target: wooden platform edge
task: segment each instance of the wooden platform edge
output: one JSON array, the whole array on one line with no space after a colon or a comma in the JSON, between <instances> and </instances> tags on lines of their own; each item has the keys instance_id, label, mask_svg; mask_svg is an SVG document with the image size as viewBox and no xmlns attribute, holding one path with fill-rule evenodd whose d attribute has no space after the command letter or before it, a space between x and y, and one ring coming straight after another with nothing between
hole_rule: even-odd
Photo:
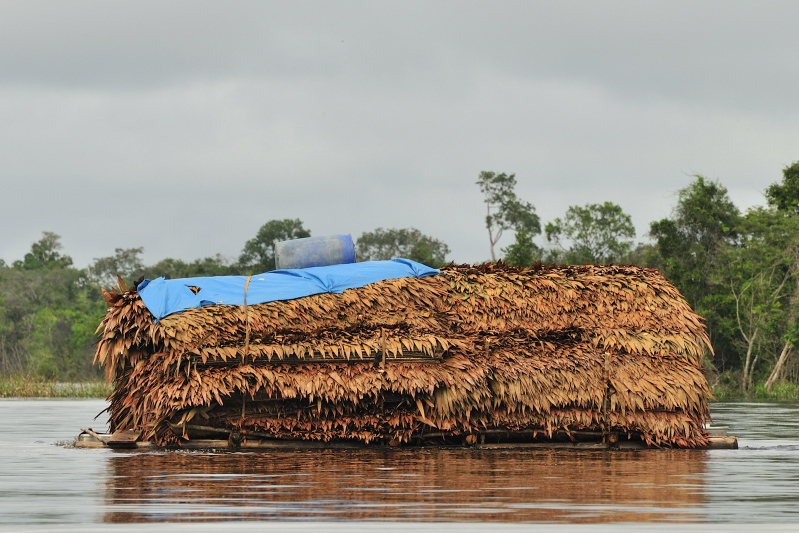
<instances>
[{"instance_id":1,"label":"wooden platform edge","mask_svg":"<svg viewBox=\"0 0 799 533\"><path fill-rule=\"evenodd\" d=\"M209 450L216 449L240 450L309 449L346 449L387 448L388 446L350 442L332 442L268 439L249 439L237 446L231 445L230 441L221 439L193 439L185 441L179 446L161 447L149 441L130 443L124 448L128 450L139 449ZM561 442L495 443L477 444L471 448L475 449L562 449L580 451L598 451L676 449L651 446L639 441L622 441L614 445L598 442ZM119 446L109 446L110 434L88 433L84 431L75 439L74 446L78 448L119 448ZM709 445L694 449L703 450L738 449L738 438L733 436L709 436ZM448 448L465 448L462 446L452 446L431 444L427 447Z\"/></svg>"},{"instance_id":2,"label":"wooden platform edge","mask_svg":"<svg viewBox=\"0 0 799 533\"><path fill-rule=\"evenodd\" d=\"M709 438L710 441L708 445L699 449L711 450L722 449L738 449L738 438L733 436L715 436L711 435Z\"/></svg>"}]
</instances>

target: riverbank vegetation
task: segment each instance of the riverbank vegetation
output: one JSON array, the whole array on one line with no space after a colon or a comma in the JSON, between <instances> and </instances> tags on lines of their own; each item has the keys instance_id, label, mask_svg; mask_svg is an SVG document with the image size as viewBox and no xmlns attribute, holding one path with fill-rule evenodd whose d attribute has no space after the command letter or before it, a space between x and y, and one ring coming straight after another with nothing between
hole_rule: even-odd
<instances>
[{"instance_id":1,"label":"riverbank vegetation","mask_svg":"<svg viewBox=\"0 0 799 533\"><path fill-rule=\"evenodd\" d=\"M107 309L101 289L116 286L117 275L130 282L143 277L152 279L161 276L172 279L198 276L245 275L274 269L274 242L311 236L299 218L267 221L252 239L246 241L238 258L226 258L218 254L190 262L167 257L152 265L144 265L142 258L143 248L116 249L114 255L95 259L88 267L79 270L64 251L58 234L46 231L24 257L10 263L0 260L0 396L65 396L71 390L78 396L90 393L60 383L85 383L88 390L98 391L96 383L103 379L102 373L92 363L96 329ZM449 250L445 244L413 228L389 229L378 228L361 236L357 243L359 256L363 260L402 256L436 267L443 265Z\"/></svg>"},{"instance_id":2,"label":"riverbank vegetation","mask_svg":"<svg viewBox=\"0 0 799 533\"><path fill-rule=\"evenodd\" d=\"M658 269L677 286L695 311L706 318L714 354L706 353L705 364L712 385L721 397L798 398L799 360L796 347L799 339L799 166L797 162L783 169L782 178L764 190L764 202L743 212L733 203L721 182L696 175L688 186L679 191L670 217L651 222L646 241L635 245L631 218L620 207L610 202L568 207L565 216L545 224L543 234L534 208L515 197L515 176L483 171L477 183L484 195L488 211L486 226L489 236L489 251L494 249L497 231L515 230L515 243L503 249L507 262L525 266L537 258L545 262L570 263L631 263Z\"/></svg>"},{"instance_id":3,"label":"riverbank vegetation","mask_svg":"<svg viewBox=\"0 0 799 533\"><path fill-rule=\"evenodd\" d=\"M0 379L0 398L12 398L16 397L35 398L107 398L113 390L112 386L98 380L73 383L68 383L42 380L36 377L9 377Z\"/></svg>"},{"instance_id":4,"label":"riverbank vegetation","mask_svg":"<svg viewBox=\"0 0 799 533\"><path fill-rule=\"evenodd\" d=\"M677 192L671 216L652 222L639 243L631 219L621 206L608 202L568 207L563 216L543 224L532 204L517 196L515 175L482 171L477 182L486 202L487 255L521 267L538 262L566 264L633 264L660 270L680 291L697 313L706 318L714 354L707 353L704 362L714 394L720 398L742 397L799 400L799 161L783 169L782 177L764 191L763 203L743 212L734 204L722 182L697 175L688 186ZM201 276L254 274L274 268L274 242L312 235L299 219L270 220L244 245L238 258L227 258L217 254L190 262L169 257L147 266L142 260L143 248L116 249L113 255L98 258L85 268L77 268L62 248L58 234L45 232L22 259L0 262L0 395L41 396L86 395L103 378L92 362L95 329L107 310L101 288L114 286L118 275L129 282L142 276L174 278ZM390 229L376 228L355 240L359 260L390 258L398 254L437 268L452 258L447 244L414 228ZM514 236L512 242L497 252L502 234ZM84 391L55 383L90 383Z\"/></svg>"}]
</instances>

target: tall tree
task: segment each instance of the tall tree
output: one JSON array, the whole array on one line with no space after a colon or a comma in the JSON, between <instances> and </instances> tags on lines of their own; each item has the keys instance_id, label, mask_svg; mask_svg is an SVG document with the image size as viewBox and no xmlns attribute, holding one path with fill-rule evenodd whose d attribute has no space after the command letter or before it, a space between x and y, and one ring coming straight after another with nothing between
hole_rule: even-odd
<instances>
[{"instance_id":1,"label":"tall tree","mask_svg":"<svg viewBox=\"0 0 799 533\"><path fill-rule=\"evenodd\" d=\"M765 194L768 204L780 214L787 218L782 224L795 225L799 214L799 160L783 169L783 176L782 183L774 183L766 189ZM794 355L794 349L799 341L799 281L792 286L793 293L788 303L787 321L785 321L786 328L780 353L765 383L766 388L770 391L775 383L780 377L790 356ZM796 270L796 264L792 268ZM786 249L783 244L782 248Z\"/></svg>"},{"instance_id":2,"label":"tall tree","mask_svg":"<svg viewBox=\"0 0 799 533\"><path fill-rule=\"evenodd\" d=\"M799 160L783 169L783 178L782 183L775 183L771 185L766 189L765 194L768 204L781 211L793 214L799 214Z\"/></svg>"},{"instance_id":3,"label":"tall tree","mask_svg":"<svg viewBox=\"0 0 799 533\"><path fill-rule=\"evenodd\" d=\"M728 246L721 252L718 273L722 275L734 302L734 317L743 352L741 386L743 390L751 390L755 371L758 361L766 357L770 351L782 349L784 355L791 350L791 339L786 337L787 329L793 318L790 312L790 303L796 286L795 277L799 263L799 227L797 217L787 217L775 210L760 207L751 209L741 220L738 227L739 239L735 246ZM775 357L777 364L781 357Z\"/></svg>"},{"instance_id":4,"label":"tall tree","mask_svg":"<svg viewBox=\"0 0 799 533\"><path fill-rule=\"evenodd\" d=\"M717 181L697 175L689 185L678 192L676 205L670 218L650 223L650 237L655 240L655 245L647 251L647 264L661 270L679 289L693 309L699 314L707 318L708 331L714 348L716 365L722 369L742 364L740 355L734 303L727 283L719 278L723 262L722 253L737 244L740 213L729 197L727 189Z\"/></svg>"},{"instance_id":5,"label":"tall tree","mask_svg":"<svg viewBox=\"0 0 799 533\"><path fill-rule=\"evenodd\" d=\"M516 230L514 243L506 247L502 248L504 255L504 261L513 266L526 267L531 265L543 257L543 251L533 240L534 234L522 228Z\"/></svg>"},{"instance_id":6,"label":"tall tree","mask_svg":"<svg viewBox=\"0 0 799 533\"><path fill-rule=\"evenodd\" d=\"M486 207L486 225L489 235L490 251L492 261L496 261L495 246L502 236L504 231L512 229L518 232L523 232L522 237L529 240L530 242L523 240L521 244L524 247L529 247L533 235L541 234L540 221L533 205L518 198L515 192L516 182L515 174L497 173L489 171L482 171L476 183L483 194Z\"/></svg>"},{"instance_id":7,"label":"tall tree","mask_svg":"<svg viewBox=\"0 0 799 533\"><path fill-rule=\"evenodd\" d=\"M275 243L288 240L311 237L310 231L304 228L300 219L284 219L280 220L271 220L263 225L254 238L246 242L238 262L240 268L250 272L263 272L275 270L275 254L274 247Z\"/></svg>"},{"instance_id":8,"label":"tall tree","mask_svg":"<svg viewBox=\"0 0 799 533\"><path fill-rule=\"evenodd\" d=\"M635 236L635 230L630 215L624 213L620 206L611 202L605 202L601 204L588 204L584 207L576 206L569 207L564 218L557 218L545 226L546 239L553 245L552 259L570 264L594 263L598 264L622 261L632 249L632 240ZM564 246L564 240L568 241L569 249Z\"/></svg>"},{"instance_id":9,"label":"tall tree","mask_svg":"<svg viewBox=\"0 0 799 533\"><path fill-rule=\"evenodd\" d=\"M65 255L61 255L60 251L63 247L60 241L60 236L52 232L44 231L41 239L31 245L31 251L27 253L22 261L16 261L14 264L15 267L27 270L34 270L56 268L64 268L72 265L72 260L70 256Z\"/></svg>"},{"instance_id":10,"label":"tall tree","mask_svg":"<svg viewBox=\"0 0 799 533\"><path fill-rule=\"evenodd\" d=\"M781 340L782 347L764 384L767 390L771 391L775 383L782 378L786 369L789 358L795 355L795 347L799 345L799 288L794 276L795 285L792 289L792 295L788 303L788 309L784 326L784 334Z\"/></svg>"},{"instance_id":11,"label":"tall tree","mask_svg":"<svg viewBox=\"0 0 799 533\"><path fill-rule=\"evenodd\" d=\"M62 254L58 236L52 233L45 233L42 239L32 244L30 251L23 260L15 261L13 268L0 268L0 374L31 374L48 378L77 379L99 375L91 366L91 343L95 341L94 332L105 309L98 290L78 283L82 273L71 266L71 258Z\"/></svg>"},{"instance_id":12,"label":"tall tree","mask_svg":"<svg viewBox=\"0 0 799 533\"><path fill-rule=\"evenodd\" d=\"M438 268L446 262L446 255L450 253L450 249L444 242L423 234L417 229L413 228L391 229L378 228L372 232L365 232L356 241L356 256L359 261L384 260L400 257L410 259L434 268Z\"/></svg>"},{"instance_id":13,"label":"tall tree","mask_svg":"<svg viewBox=\"0 0 799 533\"><path fill-rule=\"evenodd\" d=\"M143 247L126 249L116 248L114 256L99 258L95 258L94 262L86 269L86 274L87 280L101 286L109 289L115 285L117 281L117 276L121 276L126 281L131 282L143 274L145 268L142 260L140 256L143 252Z\"/></svg>"},{"instance_id":14,"label":"tall tree","mask_svg":"<svg viewBox=\"0 0 799 533\"><path fill-rule=\"evenodd\" d=\"M650 223L650 237L656 240L655 254L650 258L681 290L694 309L702 307L701 301L712 292L712 272L718 265L716 260L719 252L737 240L737 229L740 219L740 213L729 197L727 189L717 181L710 180L700 175L695 175L692 183L678 192L678 201L671 217Z\"/></svg>"}]
</instances>

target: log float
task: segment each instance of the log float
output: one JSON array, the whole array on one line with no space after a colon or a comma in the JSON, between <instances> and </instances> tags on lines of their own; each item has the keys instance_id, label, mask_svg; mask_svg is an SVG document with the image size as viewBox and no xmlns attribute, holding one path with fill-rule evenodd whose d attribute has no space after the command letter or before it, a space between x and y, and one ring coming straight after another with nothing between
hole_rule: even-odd
<instances>
[{"instance_id":1,"label":"log float","mask_svg":"<svg viewBox=\"0 0 799 533\"><path fill-rule=\"evenodd\" d=\"M227 432L227 439L218 438L223 431L217 428L205 428L200 425L185 428L198 436L204 433L204 438L194 438L181 442L179 446L159 446L153 442L138 440L140 433L129 430L112 433L99 433L84 427L73 443L76 448L146 449L225 450L324 449L360 449L372 447L394 447L393 443L385 445L356 442L329 442L300 440L278 439L267 434ZM419 438L417 445L451 448L470 447L476 449L548 449L597 450L676 449L668 446L659 447L647 445L644 441L620 439L619 433L611 432L604 435L598 432L574 431L568 434L564 431L557 432L555 436L564 440L531 441L532 432L495 430L489 430L478 435L461 436L461 445L453 441L454 437L443 433L430 433ZM738 437L711 432L708 445L696 448L701 450L738 449ZM569 440L579 437L587 440Z\"/></svg>"}]
</instances>

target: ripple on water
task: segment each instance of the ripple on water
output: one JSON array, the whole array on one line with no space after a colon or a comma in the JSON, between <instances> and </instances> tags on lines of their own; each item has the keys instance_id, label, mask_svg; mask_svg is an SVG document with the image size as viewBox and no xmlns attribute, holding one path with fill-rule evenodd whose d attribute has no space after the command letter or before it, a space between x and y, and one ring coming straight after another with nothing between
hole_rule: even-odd
<instances>
[{"instance_id":1,"label":"ripple on water","mask_svg":"<svg viewBox=\"0 0 799 533\"><path fill-rule=\"evenodd\" d=\"M799 523L799 404L762 403L719 403L713 405L714 424L730 426L729 433L741 437L741 449L708 451L668 450L605 452L543 450L394 449L273 451L254 453L153 452L133 453L78 449L52 445L70 438L106 406L97 400L0 400L0 416L4 429L0 437L0 526L35 524L73 524L175 521L250 521L254 520L465 521L593 523L622 522L678 523Z\"/></svg>"}]
</instances>

